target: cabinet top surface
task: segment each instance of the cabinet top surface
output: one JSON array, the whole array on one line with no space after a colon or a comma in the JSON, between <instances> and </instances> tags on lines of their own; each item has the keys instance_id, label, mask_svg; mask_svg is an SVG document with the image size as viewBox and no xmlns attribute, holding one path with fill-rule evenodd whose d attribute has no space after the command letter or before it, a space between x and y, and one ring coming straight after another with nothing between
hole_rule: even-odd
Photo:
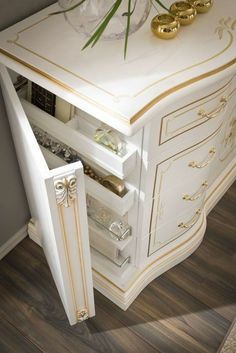
<instances>
[{"instance_id":1,"label":"cabinet top surface","mask_svg":"<svg viewBox=\"0 0 236 353\"><path fill-rule=\"evenodd\" d=\"M129 38L127 58L123 60L123 40L99 41L93 49L81 50L86 40L67 23L63 15L47 16L52 12L58 9L58 4L53 5L0 33L0 49L2 57L19 63L19 72L22 64L63 87L78 98L81 103L81 108L90 112L94 109L93 115L100 119L101 114L108 114L110 119L127 126L131 126L144 116L146 112L162 99L174 92L194 82L221 71L235 63L236 4L235 0L215 0L214 5L209 13L199 15L191 26L181 28L180 32L174 40L166 41L156 38L150 30L150 20L156 13L154 8L143 27Z\"/></svg>"}]
</instances>

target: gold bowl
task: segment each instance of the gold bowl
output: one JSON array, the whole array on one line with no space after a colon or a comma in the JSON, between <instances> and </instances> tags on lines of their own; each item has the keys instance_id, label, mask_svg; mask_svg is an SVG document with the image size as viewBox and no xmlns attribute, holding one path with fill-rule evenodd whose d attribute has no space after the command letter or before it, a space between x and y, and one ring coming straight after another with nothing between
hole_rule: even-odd
<instances>
[{"instance_id":1,"label":"gold bowl","mask_svg":"<svg viewBox=\"0 0 236 353\"><path fill-rule=\"evenodd\" d=\"M170 8L170 12L175 16L177 17L181 25L188 25L192 23L195 18L197 14L197 9L188 2L184 1L178 1L174 3L173 3Z\"/></svg>"},{"instance_id":2,"label":"gold bowl","mask_svg":"<svg viewBox=\"0 0 236 353\"><path fill-rule=\"evenodd\" d=\"M154 34L160 38L163 39L170 39L174 38L177 34L179 30L180 26L180 23L176 17L170 14L162 14L155 16L152 20L151 24L151 28Z\"/></svg>"},{"instance_id":3,"label":"gold bowl","mask_svg":"<svg viewBox=\"0 0 236 353\"><path fill-rule=\"evenodd\" d=\"M211 8L213 4L213 0L187 0L191 5L195 7L198 13L204 13L208 12Z\"/></svg>"}]
</instances>

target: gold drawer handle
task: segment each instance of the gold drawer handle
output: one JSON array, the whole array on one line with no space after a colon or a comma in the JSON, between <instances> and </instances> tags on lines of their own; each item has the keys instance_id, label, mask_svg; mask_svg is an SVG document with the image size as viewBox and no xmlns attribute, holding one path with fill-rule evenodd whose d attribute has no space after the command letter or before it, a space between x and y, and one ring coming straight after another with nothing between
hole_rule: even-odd
<instances>
[{"instance_id":1,"label":"gold drawer handle","mask_svg":"<svg viewBox=\"0 0 236 353\"><path fill-rule=\"evenodd\" d=\"M180 228L184 229L188 229L192 227L197 221L199 217L199 216L201 213L201 209L198 209L195 213L193 217L189 222L185 223L181 222L178 226Z\"/></svg>"},{"instance_id":2,"label":"gold drawer handle","mask_svg":"<svg viewBox=\"0 0 236 353\"><path fill-rule=\"evenodd\" d=\"M203 109L198 112L198 116L199 115L203 118L211 119L217 117L217 115L223 111L226 106L228 101L227 97L223 96L224 97L221 97L219 106L212 111L208 113Z\"/></svg>"},{"instance_id":3,"label":"gold drawer handle","mask_svg":"<svg viewBox=\"0 0 236 353\"><path fill-rule=\"evenodd\" d=\"M211 148L209 151L209 155L206 160L201 163L199 163L195 161L191 161L188 165L190 167L195 168L199 168L197 169L203 168L209 165L212 160L213 159L216 152L216 149L215 148Z\"/></svg>"},{"instance_id":4,"label":"gold drawer handle","mask_svg":"<svg viewBox=\"0 0 236 353\"><path fill-rule=\"evenodd\" d=\"M203 194L205 190L208 186L208 182L206 181L204 182L203 182L199 190L192 195L185 194L183 197L183 200L190 201L194 201L200 198L202 194Z\"/></svg>"}]
</instances>

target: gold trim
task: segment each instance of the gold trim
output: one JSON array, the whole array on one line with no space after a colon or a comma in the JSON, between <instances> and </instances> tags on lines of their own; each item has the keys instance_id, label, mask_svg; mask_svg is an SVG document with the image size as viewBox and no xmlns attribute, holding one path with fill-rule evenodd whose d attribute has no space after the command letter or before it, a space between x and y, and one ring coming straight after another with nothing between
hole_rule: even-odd
<instances>
[{"instance_id":1,"label":"gold trim","mask_svg":"<svg viewBox=\"0 0 236 353\"><path fill-rule=\"evenodd\" d=\"M236 130L233 123L235 119L235 123L236 121L236 114L234 117L235 108L236 110L236 105L234 105L231 110L228 120L224 129L224 138L222 142L221 140L221 144L224 151L225 150L227 149L227 140L232 133L232 142L231 146L224 157L223 159L220 154L219 158L219 162L223 162L229 157L236 147L235 141L234 141L236 137L234 130Z\"/></svg>"},{"instance_id":2,"label":"gold trim","mask_svg":"<svg viewBox=\"0 0 236 353\"><path fill-rule=\"evenodd\" d=\"M79 253L81 269L82 280L84 289L83 293L84 297L85 307L87 308L86 310L89 317L89 311L88 298L87 287L86 274L84 264L84 259L82 243L82 239L80 235L81 234L80 225L80 221L78 218L79 214L79 205L77 201L78 200L75 200L73 209L74 213L74 217L76 222L76 227L77 241L79 249Z\"/></svg>"},{"instance_id":3,"label":"gold trim","mask_svg":"<svg viewBox=\"0 0 236 353\"><path fill-rule=\"evenodd\" d=\"M64 247L66 254L67 271L69 275L69 280L71 288L73 299L74 309L75 313L77 311L77 307L75 291L72 271L69 257L69 253L67 239L67 235L64 221L64 217L63 206L58 206L58 211L60 223L63 234L63 241Z\"/></svg>"},{"instance_id":4,"label":"gold trim","mask_svg":"<svg viewBox=\"0 0 236 353\"><path fill-rule=\"evenodd\" d=\"M214 75L236 64L236 59L234 59L224 65L217 68L208 72L191 79L184 82L180 84L175 86L164 92L152 100L147 104L137 113L131 118L130 123L132 124L134 123L143 115L155 105L168 96L176 92L201 80Z\"/></svg>"},{"instance_id":5,"label":"gold trim","mask_svg":"<svg viewBox=\"0 0 236 353\"><path fill-rule=\"evenodd\" d=\"M19 62L25 66L33 70L71 92L96 106L97 105L101 109L113 115L113 117L117 119L122 120L129 126L133 124L145 113L149 110L160 101L168 96L173 93L198 81L205 78L213 75L235 64L236 63L236 59L234 59L222 66L203 74L199 76L186 81L164 92L152 100L141 109L128 120L128 118L117 112L111 111L106 107L90 98L80 93L74 89L33 66L34 65L29 64L18 58L4 49L0 48L0 53L1 53ZM146 90L157 84L162 81L193 68L201 65L210 61L224 53L232 44L234 38L231 32L234 28L229 26L229 19L226 20L222 19L219 22L221 27L222 35L219 35L219 39L223 39L223 32L226 30L230 37L230 41L226 47L217 54L197 64L192 65L189 67L172 74L160 80L156 81L150 85L143 89L134 96L129 98L134 98L141 94ZM34 55L38 56L44 60L66 71L71 74L76 76L82 80L92 85L110 95L115 98L119 98L119 96L115 96L111 93L103 89L89 81L64 68L23 46L17 42L20 34L28 29L50 17L48 16L42 19L20 31L15 35L17 36L15 40L9 41L25 50L30 52ZM220 27L216 28L219 29Z\"/></svg>"},{"instance_id":6,"label":"gold trim","mask_svg":"<svg viewBox=\"0 0 236 353\"><path fill-rule=\"evenodd\" d=\"M58 207L59 218L63 235L63 242L66 255L66 259L68 272L69 276L71 289L72 289L73 297L74 308L78 322L84 321L89 317L89 313L88 298L86 277L84 265L84 260L82 244L80 227L80 223L78 218L79 214L77 199L76 194L77 196L77 187L73 185L73 199L70 200L69 206L64 205L64 199L63 202L58 202L57 196L57 192L55 189L56 200ZM69 250L67 239L68 237L65 224L64 215L64 207L70 207L72 206L75 221L76 231L76 239L78 247L78 251L79 259L81 270L81 275L83 287L84 309L78 310L76 297L74 283L74 276L70 261ZM59 184L66 181L64 186L69 187L69 181L77 181L75 174L61 180L58 180L54 182L55 187Z\"/></svg>"},{"instance_id":7,"label":"gold trim","mask_svg":"<svg viewBox=\"0 0 236 353\"><path fill-rule=\"evenodd\" d=\"M64 89L83 99L96 106L97 105L100 109L109 114L119 121L121 120L129 127L132 125L148 111L154 106L161 101L170 95L197 82L214 75L236 64L236 59L234 59L224 65L217 68L201 75L186 81L165 91L161 94L152 100L141 109L128 120L127 118L119 113L113 111L80 93L69 86L60 81L56 79L52 76L38 69L34 65L29 64L15 56L4 50L0 47L0 53L19 63L28 68L34 71L38 74L53 82Z\"/></svg>"}]
</instances>

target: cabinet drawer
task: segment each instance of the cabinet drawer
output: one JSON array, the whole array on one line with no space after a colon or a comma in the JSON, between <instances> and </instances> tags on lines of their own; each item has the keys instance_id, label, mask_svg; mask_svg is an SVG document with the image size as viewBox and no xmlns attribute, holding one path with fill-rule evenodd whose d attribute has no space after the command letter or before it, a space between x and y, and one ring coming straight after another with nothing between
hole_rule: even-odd
<instances>
[{"instance_id":1,"label":"cabinet drawer","mask_svg":"<svg viewBox=\"0 0 236 353\"><path fill-rule=\"evenodd\" d=\"M117 241L111 238L111 237L108 231L104 231L104 229L101 230L93 220L89 218L88 224L89 226L89 232L90 246L92 247L108 258L116 264L119 264L122 258L125 259L128 257L123 253L130 243L133 240L131 236L130 236L126 239L122 241Z\"/></svg>"},{"instance_id":2,"label":"cabinet drawer","mask_svg":"<svg viewBox=\"0 0 236 353\"><path fill-rule=\"evenodd\" d=\"M156 229L169 222L174 216L178 212L179 214L199 208L204 201L208 184L207 180L200 181L198 180L189 180L185 183L184 183L177 188L173 188L163 192L154 199L153 198L152 215L150 228L150 232L152 232Z\"/></svg>"},{"instance_id":3,"label":"cabinet drawer","mask_svg":"<svg viewBox=\"0 0 236 353\"><path fill-rule=\"evenodd\" d=\"M117 195L94 180L88 176L84 174L85 180L85 187L86 193L102 203L107 207L109 204L109 208L121 216L124 216L129 210L133 206L135 197L135 190L128 190L126 194L122 197ZM55 155L45 148L41 146L41 149L49 167L51 168L55 168L68 164L64 160Z\"/></svg>"},{"instance_id":4,"label":"cabinet drawer","mask_svg":"<svg viewBox=\"0 0 236 353\"><path fill-rule=\"evenodd\" d=\"M176 239L183 234L188 231L197 224L201 217L202 209L202 204L200 207L189 210L183 213L178 213L178 215L173 217L169 222L162 225L162 226L155 229L150 233L149 252L149 256L162 247L166 245L170 242Z\"/></svg>"},{"instance_id":5,"label":"cabinet drawer","mask_svg":"<svg viewBox=\"0 0 236 353\"><path fill-rule=\"evenodd\" d=\"M50 115L23 99L21 99L21 103L30 122L48 133L75 150L83 156L93 161L100 166L123 180L135 167L136 163L136 149L132 146L128 144L126 154L122 157L117 155L101 145L97 143L90 137L76 129L76 127L69 121L68 123L64 123Z\"/></svg>"},{"instance_id":6,"label":"cabinet drawer","mask_svg":"<svg viewBox=\"0 0 236 353\"><path fill-rule=\"evenodd\" d=\"M159 196L164 190L166 191L171 188L176 188L180 186L183 182L187 184L193 180L197 180L197 183L201 183L205 180L207 180L210 172L210 167L214 160L217 150L217 142L219 137L220 129L217 130L217 131L206 139L194 146L180 153L157 165L154 187L153 197L155 198Z\"/></svg>"},{"instance_id":7,"label":"cabinet drawer","mask_svg":"<svg viewBox=\"0 0 236 353\"><path fill-rule=\"evenodd\" d=\"M220 88L216 89L211 92L207 91L205 95L194 100L191 96L191 101L187 102L184 106L173 111L162 118L160 137L159 143L160 145L200 125L209 123L210 124L214 124L215 130L220 125L228 107L230 101L236 93L234 76L225 83L220 83Z\"/></svg>"}]
</instances>

